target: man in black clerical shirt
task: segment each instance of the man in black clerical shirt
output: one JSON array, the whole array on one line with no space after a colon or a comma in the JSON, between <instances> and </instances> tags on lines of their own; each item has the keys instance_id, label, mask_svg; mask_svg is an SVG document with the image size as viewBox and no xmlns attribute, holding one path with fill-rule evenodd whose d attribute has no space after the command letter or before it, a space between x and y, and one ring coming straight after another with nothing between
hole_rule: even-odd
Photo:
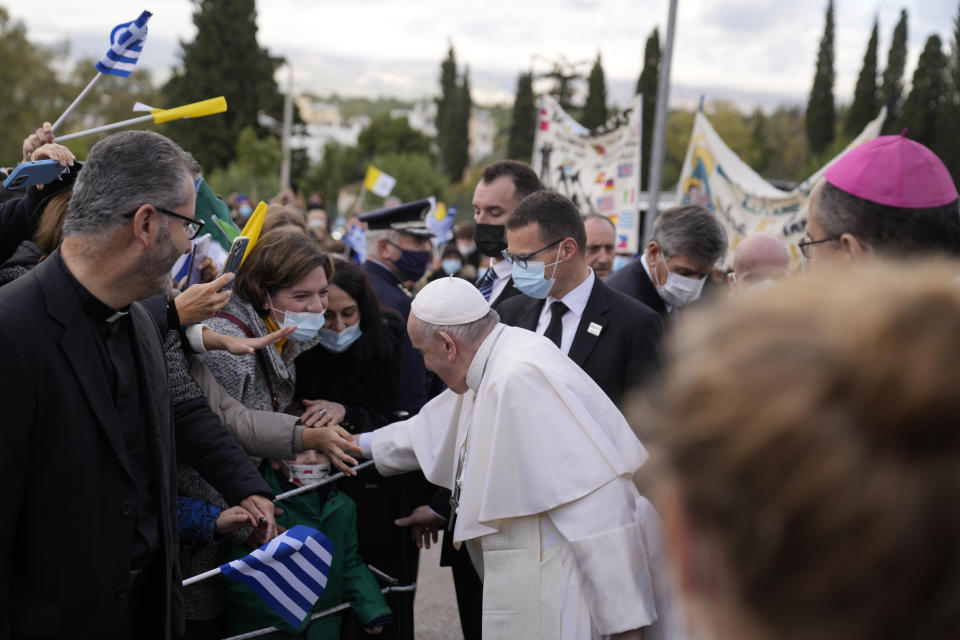
<instances>
[{"instance_id":1,"label":"man in black clerical shirt","mask_svg":"<svg viewBox=\"0 0 960 640\"><path fill-rule=\"evenodd\" d=\"M177 553L176 449L185 460L204 457L212 471L217 465L211 449L224 446L207 429L174 429L163 347L158 328L139 300L162 292L175 257L187 250L200 225L194 218L196 162L173 142L154 132L134 131L112 135L95 145L76 181L63 228L63 245L31 272L0 290L0 404L5 414L0 436L0 514L0 639L15 637L177 638L183 630L182 601ZM272 514L268 489L234 482L234 503L248 495ZM229 469L233 478L244 476L244 469Z\"/></svg>"}]
</instances>

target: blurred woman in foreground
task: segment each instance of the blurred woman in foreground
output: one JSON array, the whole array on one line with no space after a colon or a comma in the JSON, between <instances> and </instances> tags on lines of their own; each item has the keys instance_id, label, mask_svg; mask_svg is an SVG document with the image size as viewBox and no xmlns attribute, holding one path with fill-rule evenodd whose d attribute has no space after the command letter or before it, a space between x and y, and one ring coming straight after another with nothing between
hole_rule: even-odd
<instances>
[{"instance_id":1,"label":"blurred woman in foreground","mask_svg":"<svg viewBox=\"0 0 960 640\"><path fill-rule=\"evenodd\" d=\"M694 628L705 638L856 640L960 637L960 411L960 286L952 282L960 271L957 265L914 267L901 264L810 275L753 295L736 298L686 319L672 339L670 364L646 414L635 414L643 441L661 449L660 509L675 580Z\"/></svg>"}]
</instances>

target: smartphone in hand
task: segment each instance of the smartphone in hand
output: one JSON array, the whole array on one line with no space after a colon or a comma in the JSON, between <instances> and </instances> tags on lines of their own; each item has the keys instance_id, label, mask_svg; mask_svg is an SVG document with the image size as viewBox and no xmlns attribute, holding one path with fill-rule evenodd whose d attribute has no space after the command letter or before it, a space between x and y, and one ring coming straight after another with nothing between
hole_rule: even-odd
<instances>
[{"instance_id":1,"label":"smartphone in hand","mask_svg":"<svg viewBox=\"0 0 960 640\"><path fill-rule=\"evenodd\" d=\"M223 273L231 272L236 273L240 265L249 242L249 237L245 236L238 236L232 243L230 251L224 264ZM232 289L233 280L221 289L226 290Z\"/></svg>"},{"instance_id":2,"label":"smartphone in hand","mask_svg":"<svg viewBox=\"0 0 960 640\"><path fill-rule=\"evenodd\" d=\"M3 184L4 189L24 189L32 186L46 184L54 181L67 167L62 166L57 160L49 159L34 161L22 162L13 169Z\"/></svg>"}]
</instances>

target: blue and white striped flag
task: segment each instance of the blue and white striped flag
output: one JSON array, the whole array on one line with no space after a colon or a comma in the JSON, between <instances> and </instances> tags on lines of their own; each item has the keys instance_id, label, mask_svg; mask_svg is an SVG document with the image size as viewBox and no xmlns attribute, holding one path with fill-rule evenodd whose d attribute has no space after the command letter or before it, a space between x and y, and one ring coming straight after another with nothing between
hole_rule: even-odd
<instances>
[{"instance_id":1,"label":"blue and white striped flag","mask_svg":"<svg viewBox=\"0 0 960 640\"><path fill-rule=\"evenodd\" d=\"M121 24L114 28L110 35L111 46L100 60L95 65L98 72L123 77L129 76L133 70L141 52L147 33L147 23L152 14L148 11L143 11L135 21Z\"/></svg>"},{"instance_id":2,"label":"blue and white striped flag","mask_svg":"<svg viewBox=\"0 0 960 640\"><path fill-rule=\"evenodd\" d=\"M363 264L366 259L366 248L365 231L361 226L356 225L351 228L349 232L342 240L352 251L352 259L359 264Z\"/></svg>"},{"instance_id":3,"label":"blue and white striped flag","mask_svg":"<svg viewBox=\"0 0 960 640\"><path fill-rule=\"evenodd\" d=\"M333 543L319 531L303 525L297 525L248 555L221 566L222 574L229 578L245 583L253 589L261 599L289 624L295 628L300 626L325 588L332 563Z\"/></svg>"}]
</instances>

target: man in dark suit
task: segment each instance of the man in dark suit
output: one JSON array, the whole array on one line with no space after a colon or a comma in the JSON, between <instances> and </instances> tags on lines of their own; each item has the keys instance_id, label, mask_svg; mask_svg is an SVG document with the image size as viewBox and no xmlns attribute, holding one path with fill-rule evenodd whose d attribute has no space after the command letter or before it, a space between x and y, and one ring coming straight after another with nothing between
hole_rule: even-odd
<instances>
[{"instance_id":1,"label":"man in dark suit","mask_svg":"<svg viewBox=\"0 0 960 640\"><path fill-rule=\"evenodd\" d=\"M224 460L211 451L230 440L208 440L209 428L174 430L168 377L160 331L148 311L136 301L159 293L167 282L170 266L188 248L198 226L194 219L196 162L172 142L153 132L133 131L112 135L94 146L76 182L64 225L62 246L31 272L0 290L0 404L4 409L4 427L0 432L0 462L5 490L0 505L6 519L0 531L0 637L33 637L177 638L183 630L183 618L179 568L175 447L185 460L208 460L207 470ZM210 479L224 488L228 476L244 477L244 469L224 469ZM233 504L243 499L241 483L234 483L240 494L224 493Z\"/></svg>"},{"instance_id":2,"label":"man in dark suit","mask_svg":"<svg viewBox=\"0 0 960 640\"><path fill-rule=\"evenodd\" d=\"M366 237L367 259L362 266L380 303L401 315L405 323L410 311L413 284L424 275L432 255L431 239L434 235L425 225L424 220L432 205L429 200L420 200L363 213L358 218L368 226ZM416 414L429 398L431 376L427 371L421 354L414 349L404 329L401 347L401 387L398 408L410 414ZM397 512L403 513L425 500L434 491L419 471L392 478L379 478L385 489L389 486L393 495L397 495L401 504L396 506ZM413 639L414 630L413 607L414 593L398 593L391 597L390 604L394 614L394 624L385 629L385 638ZM397 550L400 581L405 584L415 582L417 574L418 551L404 531L384 531L385 536L398 535Z\"/></svg>"},{"instance_id":3,"label":"man in dark suit","mask_svg":"<svg viewBox=\"0 0 960 640\"><path fill-rule=\"evenodd\" d=\"M712 213L699 205L687 205L666 210L656 219L652 236L645 253L629 265L613 273L605 282L609 287L638 300L659 313L664 319L677 308L692 303L699 297L708 276L726 251L727 239L723 228Z\"/></svg>"},{"instance_id":4,"label":"man in dark suit","mask_svg":"<svg viewBox=\"0 0 960 640\"><path fill-rule=\"evenodd\" d=\"M541 191L525 198L507 219L506 232L510 260L513 264L515 281L522 294L502 304L499 310L502 323L528 329L546 336L583 369L617 405L621 406L627 392L659 366L657 346L662 330L660 317L648 307L607 287L586 263L586 236L584 224L576 205L566 197L551 191Z\"/></svg>"},{"instance_id":5,"label":"man in dark suit","mask_svg":"<svg viewBox=\"0 0 960 640\"><path fill-rule=\"evenodd\" d=\"M513 160L502 160L485 167L473 197L476 245L479 251L490 258L490 268L477 282L477 286L495 311L505 301L519 294L510 276L511 270L510 264L502 258L502 252L507 247L504 228L507 218L519 202L528 195L542 188L538 177L530 166Z\"/></svg>"},{"instance_id":6,"label":"man in dark suit","mask_svg":"<svg viewBox=\"0 0 960 640\"><path fill-rule=\"evenodd\" d=\"M432 256L432 245L430 240L434 235L425 225L424 218L432 206L429 200L419 200L360 214L359 219L367 224L366 241L367 255L363 267L380 303L396 311L405 321L409 314L413 297L412 286L425 274ZM414 414L427 402L429 378L421 355L415 350L405 332L402 347L402 382L399 409Z\"/></svg>"}]
</instances>

